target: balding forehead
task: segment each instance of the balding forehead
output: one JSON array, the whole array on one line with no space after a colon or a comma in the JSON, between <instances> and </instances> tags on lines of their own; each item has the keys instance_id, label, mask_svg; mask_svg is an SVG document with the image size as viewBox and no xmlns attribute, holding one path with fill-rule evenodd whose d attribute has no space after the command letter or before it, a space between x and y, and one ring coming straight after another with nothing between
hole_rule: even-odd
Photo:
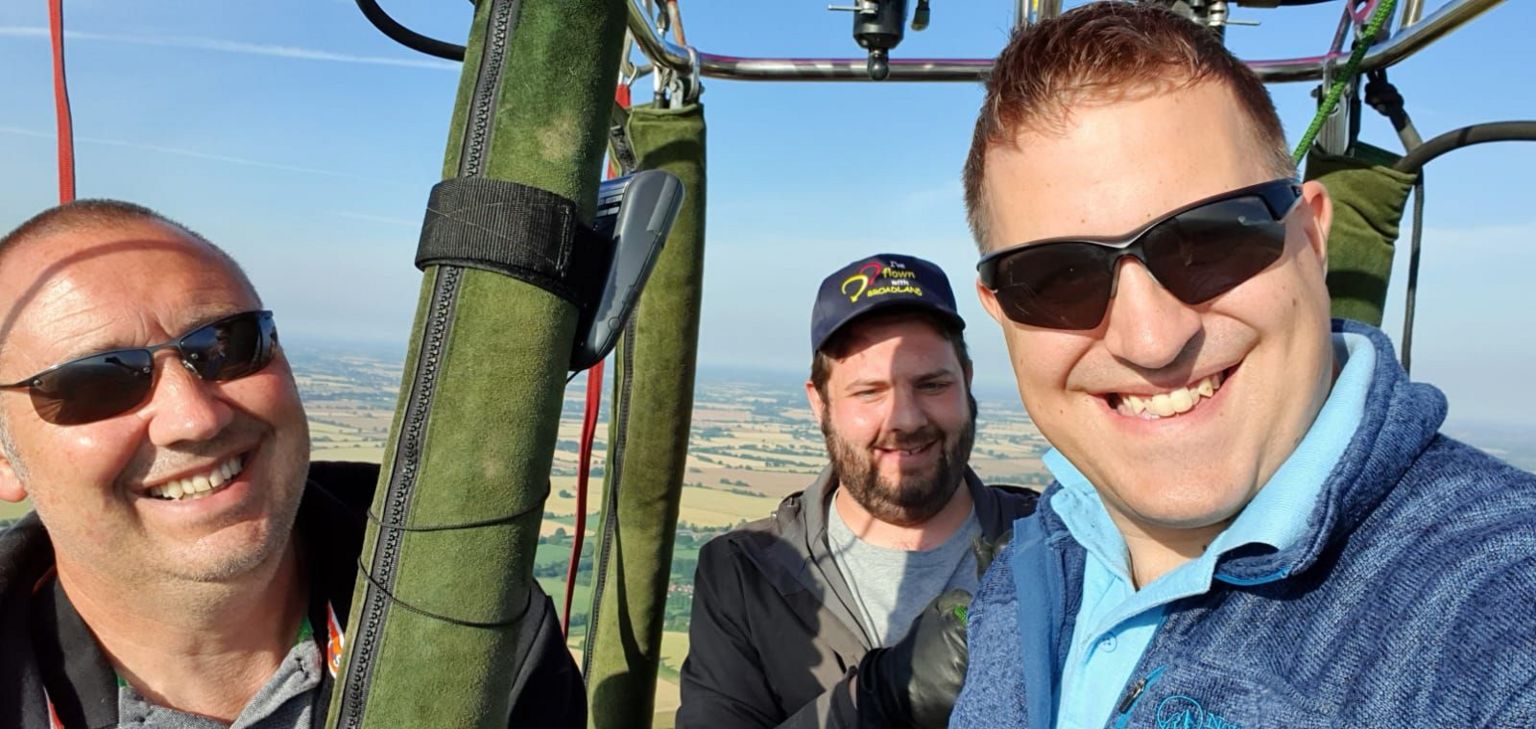
<instances>
[{"instance_id":1,"label":"balding forehead","mask_svg":"<svg viewBox=\"0 0 1536 729\"><path fill-rule=\"evenodd\" d=\"M141 340L157 329L170 337L213 315L260 308L262 304L242 272L215 247L173 228L148 221L99 229L75 229L24 240L0 259L0 370L38 368L90 350L148 343Z\"/></svg>"},{"instance_id":2,"label":"balding forehead","mask_svg":"<svg viewBox=\"0 0 1536 729\"><path fill-rule=\"evenodd\" d=\"M46 226L26 235L9 239L0 252L0 316L20 305L50 282L79 267L98 265L105 259L128 270L132 262L126 257L162 255L179 251L191 256L205 258L209 266L223 267L242 290L259 304L260 297L241 267L227 253L200 236L177 225L156 219L145 218L102 221L78 221L68 225Z\"/></svg>"}]
</instances>

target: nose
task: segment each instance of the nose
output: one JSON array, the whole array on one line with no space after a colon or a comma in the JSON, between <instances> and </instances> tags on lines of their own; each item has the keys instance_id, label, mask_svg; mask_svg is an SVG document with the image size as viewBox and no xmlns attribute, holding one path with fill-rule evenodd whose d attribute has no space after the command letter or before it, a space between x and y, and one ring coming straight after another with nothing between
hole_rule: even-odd
<instances>
[{"instance_id":1,"label":"nose","mask_svg":"<svg viewBox=\"0 0 1536 729\"><path fill-rule=\"evenodd\" d=\"M178 443L207 441L219 434L228 426L233 417L233 410L227 403L217 397L212 389L214 385L203 380L172 355L166 357L158 364L160 371L149 403L139 414L149 420L149 438L157 445L166 446Z\"/></svg>"},{"instance_id":2,"label":"nose","mask_svg":"<svg viewBox=\"0 0 1536 729\"><path fill-rule=\"evenodd\" d=\"M1104 336L1105 345L1115 356L1136 366L1147 369L1160 369L1173 363L1202 328L1200 312L1180 301L1158 283L1144 266L1134 259L1122 259L1117 275L1116 292L1106 316L1107 326Z\"/></svg>"},{"instance_id":3,"label":"nose","mask_svg":"<svg viewBox=\"0 0 1536 729\"><path fill-rule=\"evenodd\" d=\"M894 387L889 401L889 409L886 414L884 431L896 433L910 433L921 429L927 422L927 417L922 409L916 392L910 387Z\"/></svg>"}]
</instances>

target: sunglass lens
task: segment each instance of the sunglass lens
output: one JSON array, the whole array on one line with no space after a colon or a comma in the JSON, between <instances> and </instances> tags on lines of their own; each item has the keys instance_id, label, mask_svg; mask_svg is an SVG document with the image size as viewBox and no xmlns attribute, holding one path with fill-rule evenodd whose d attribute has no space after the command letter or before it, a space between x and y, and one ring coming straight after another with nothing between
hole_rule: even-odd
<instances>
[{"instance_id":1,"label":"sunglass lens","mask_svg":"<svg viewBox=\"0 0 1536 729\"><path fill-rule=\"evenodd\" d=\"M44 421L59 425L75 425L108 418L131 409L144 400L153 382L152 358L145 350L127 350L120 352L111 352L72 362L39 376L38 381L30 390L34 407Z\"/></svg>"},{"instance_id":2,"label":"sunglass lens","mask_svg":"<svg viewBox=\"0 0 1536 729\"><path fill-rule=\"evenodd\" d=\"M224 319L194 331L181 339L182 354L193 366L204 380L232 380L250 375L266 366L272 358L272 343L276 337L270 315L263 312L253 312Z\"/></svg>"},{"instance_id":3,"label":"sunglass lens","mask_svg":"<svg viewBox=\"0 0 1536 729\"><path fill-rule=\"evenodd\" d=\"M1143 241L1149 268L1163 286L1186 304L1199 304L1228 291L1258 274L1280 258L1285 246L1285 222L1276 220L1259 197L1244 197L1219 202L1182 213L1149 231Z\"/></svg>"},{"instance_id":4,"label":"sunglass lens","mask_svg":"<svg viewBox=\"0 0 1536 729\"><path fill-rule=\"evenodd\" d=\"M1107 250L1089 244L1061 243L1025 248L998 261L995 283L996 296L1006 316L1014 321L1032 326L1078 330L1095 328L1102 319L1107 308L1112 282L1112 271L1107 262Z\"/></svg>"}]
</instances>

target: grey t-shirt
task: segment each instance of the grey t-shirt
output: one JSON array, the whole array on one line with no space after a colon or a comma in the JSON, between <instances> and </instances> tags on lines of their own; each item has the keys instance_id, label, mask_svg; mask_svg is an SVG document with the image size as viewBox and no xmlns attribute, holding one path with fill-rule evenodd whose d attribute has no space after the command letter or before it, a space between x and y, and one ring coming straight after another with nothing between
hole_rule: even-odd
<instances>
[{"instance_id":1,"label":"grey t-shirt","mask_svg":"<svg viewBox=\"0 0 1536 729\"><path fill-rule=\"evenodd\" d=\"M140 729L226 729L307 729L311 726L324 670L322 652L314 639L300 641L292 648L270 680L252 697L233 724L228 725L213 719L152 704L130 686L124 684L119 687L119 726Z\"/></svg>"},{"instance_id":2,"label":"grey t-shirt","mask_svg":"<svg viewBox=\"0 0 1536 729\"><path fill-rule=\"evenodd\" d=\"M958 588L974 593L979 585L972 542L982 531L973 509L964 525L942 544L930 550L911 551L874 546L858 538L842 518L830 498L828 502L827 534L830 551L835 564L850 587L861 620L877 646L889 646L904 638L916 618L934 599L947 590Z\"/></svg>"}]
</instances>

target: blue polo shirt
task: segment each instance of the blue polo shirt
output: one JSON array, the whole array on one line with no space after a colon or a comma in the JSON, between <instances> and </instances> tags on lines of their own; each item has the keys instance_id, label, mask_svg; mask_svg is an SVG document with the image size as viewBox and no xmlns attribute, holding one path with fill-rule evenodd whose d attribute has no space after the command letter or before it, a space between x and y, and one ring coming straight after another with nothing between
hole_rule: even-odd
<instances>
[{"instance_id":1,"label":"blue polo shirt","mask_svg":"<svg viewBox=\"0 0 1536 729\"><path fill-rule=\"evenodd\" d=\"M1052 498L1052 506L1076 541L1086 549L1081 602L1073 638L1064 666L1056 726L1062 729L1098 729L1106 725L1141 657L1163 622L1165 606L1179 599L1209 592L1219 556L1248 544L1263 544L1284 550L1302 534L1325 481L1349 443L1362 418L1377 352L1367 337L1355 333L1334 334L1335 357L1345 363L1322 409L1299 445L1226 530L1219 534L1202 556L1173 569L1138 592L1130 576L1126 544L1091 483L1054 448L1044 456L1044 463L1063 488Z\"/></svg>"}]
</instances>

